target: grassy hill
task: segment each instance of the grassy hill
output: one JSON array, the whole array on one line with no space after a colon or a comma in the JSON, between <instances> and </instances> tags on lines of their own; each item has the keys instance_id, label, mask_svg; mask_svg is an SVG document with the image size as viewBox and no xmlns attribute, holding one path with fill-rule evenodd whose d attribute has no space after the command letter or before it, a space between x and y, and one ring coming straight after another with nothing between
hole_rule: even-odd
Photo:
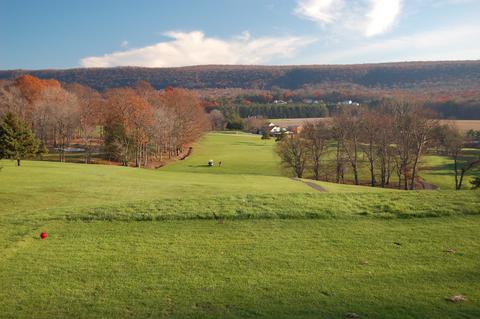
<instances>
[{"instance_id":1,"label":"grassy hill","mask_svg":"<svg viewBox=\"0 0 480 319\"><path fill-rule=\"evenodd\" d=\"M261 141L257 135L216 133L207 136L194 145L191 157L158 170L147 170L110 166L26 161L20 168L7 161L1 161L0 183L0 317L13 318L140 318L345 318L348 313L357 313L363 318L478 318L480 314L480 203L480 193L473 191L438 191L408 192L317 182L328 192L319 192L302 182L283 176L272 148L274 141ZM469 301L457 304L446 301L449 296L464 294ZM208 159L223 162L221 167L206 167ZM38 239L41 231L49 233L47 240Z\"/></svg>"},{"instance_id":2,"label":"grassy hill","mask_svg":"<svg viewBox=\"0 0 480 319\"><path fill-rule=\"evenodd\" d=\"M162 169L162 171L219 174L227 174L242 175L247 174L269 176L281 176L280 163L278 156L274 153L273 148L275 143L273 139L261 141L258 135L235 132L230 133L210 133L193 146L193 156L183 161L179 161ZM221 161L223 166L209 167L207 164L210 159L214 160L217 165Z\"/></svg>"}]
</instances>

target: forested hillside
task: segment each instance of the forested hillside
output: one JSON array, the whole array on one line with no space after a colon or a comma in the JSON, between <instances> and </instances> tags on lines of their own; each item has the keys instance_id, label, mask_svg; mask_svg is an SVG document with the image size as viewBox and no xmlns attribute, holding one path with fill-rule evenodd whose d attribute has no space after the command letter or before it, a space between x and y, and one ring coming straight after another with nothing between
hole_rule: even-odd
<instances>
[{"instance_id":1,"label":"forested hillside","mask_svg":"<svg viewBox=\"0 0 480 319\"><path fill-rule=\"evenodd\" d=\"M477 87L480 82L480 61L460 61L456 62L417 62L351 65L276 66L201 66L177 68L148 68L130 67L108 68L90 68L59 70L37 70L33 71L23 70L0 71L0 79L10 79L26 73L42 78L52 78L65 83L80 83L99 90L115 87L131 86L140 80L145 80L158 89L168 86L176 86L195 89L218 88L271 89L275 87L294 90L307 86L336 83L348 83L373 88L417 88L421 86L427 88L444 88L455 87L468 88Z\"/></svg>"},{"instance_id":2,"label":"forested hillside","mask_svg":"<svg viewBox=\"0 0 480 319\"><path fill-rule=\"evenodd\" d=\"M277 99L301 104L305 99L322 101L328 104L351 100L374 107L385 97L399 95L407 95L437 112L439 118L480 119L480 61L382 63L381 64L339 65L283 66L225 66L217 65L176 68L150 68L130 67L108 68L90 68L59 70L22 70L0 71L0 79L12 79L25 74L30 74L43 79L55 79L65 84L78 83L101 91L121 87L132 87L141 81L146 81L156 89L175 87L193 89L208 101L207 105L216 106L226 104L248 105L252 103L272 103ZM246 115L268 114L249 109ZM302 117L308 116L302 112Z\"/></svg>"}]
</instances>

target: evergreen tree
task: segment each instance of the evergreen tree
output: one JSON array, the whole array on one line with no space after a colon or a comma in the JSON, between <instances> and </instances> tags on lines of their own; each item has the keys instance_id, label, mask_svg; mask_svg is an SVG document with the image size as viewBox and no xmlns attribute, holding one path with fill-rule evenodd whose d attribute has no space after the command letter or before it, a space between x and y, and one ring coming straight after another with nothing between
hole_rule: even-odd
<instances>
[{"instance_id":1,"label":"evergreen tree","mask_svg":"<svg viewBox=\"0 0 480 319\"><path fill-rule=\"evenodd\" d=\"M261 139L264 140L269 140L271 138L270 131L269 133L268 128L267 128L263 131Z\"/></svg>"},{"instance_id":2,"label":"evergreen tree","mask_svg":"<svg viewBox=\"0 0 480 319\"><path fill-rule=\"evenodd\" d=\"M278 136L277 134L275 141L278 142L283 140L287 135L288 134L284 131L282 131Z\"/></svg>"},{"instance_id":3,"label":"evergreen tree","mask_svg":"<svg viewBox=\"0 0 480 319\"><path fill-rule=\"evenodd\" d=\"M0 158L14 159L17 161L17 165L20 166L20 161L28 156L35 155L41 150L40 143L26 123L21 120L13 113L7 111L0 120Z\"/></svg>"}]
</instances>

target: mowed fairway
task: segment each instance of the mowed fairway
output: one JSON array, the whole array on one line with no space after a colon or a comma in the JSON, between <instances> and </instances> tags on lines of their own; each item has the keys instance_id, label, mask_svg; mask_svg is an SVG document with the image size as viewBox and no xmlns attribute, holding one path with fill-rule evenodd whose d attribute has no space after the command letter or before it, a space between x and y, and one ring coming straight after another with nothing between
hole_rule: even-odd
<instances>
[{"instance_id":1,"label":"mowed fairway","mask_svg":"<svg viewBox=\"0 0 480 319\"><path fill-rule=\"evenodd\" d=\"M195 144L193 156L187 159L158 170L144 170L114 166L90 165L48 162L35 162L25 161L21 167L15 167L14 161L4 161L0 162L4 167L1 172L0 195L0 215L14 211L27 214L40 210L62 207L74 207L163 198L173 198L221 196L244 194L287 193L315 192L303 184L281 176L277 158L272 149L273 141L262 142L258 136L247 134L211 134L201 140L201 147ZM224 161L223 167L208 167L207 163L210 157Z\"/></svg>"},{"instance_id":2,"label":"mowed fairway","mask_svg":"<svg viewBox=\"0 0 480 319\"><path fill-rule=\"evenodd\" d=\"M212 174L249 174L271 176L281 176L280 164L280 160L273 150L275 143L274 139L266 140L261 140L259 135L240 133L211 133L193 145L193 156L190 157L183 161L179 161L162 169L162 171L181 172L207 173ZM208 167L208 160L213 160L217 167ZM219 162L223 162L219 168Z\"/></svg>"},{"instance_id":3,"label":"mowed fairway","mask_svg":"<svg viewBox=\"0 0 480 319\"><path fill-rule=\"evenodd\" d=\"M0 318L345 318L353 313L363 318L480 318L480 196L478 191L440 191L406 192L317 182L329 192L321 193L299 181L283 176L272 148L274 141L261 141L259 135L211 133L194 145L192 157L157 170L148 170L108 166L25 161L20 168L7 161L0 162L0 249ZM445 299L460 294L467 298L466 302L452 303ZM223 162L222 167L207 167L208 159ZM41 231L48 232L47 240L38 239Z\"/></svg>"}]
</instances>

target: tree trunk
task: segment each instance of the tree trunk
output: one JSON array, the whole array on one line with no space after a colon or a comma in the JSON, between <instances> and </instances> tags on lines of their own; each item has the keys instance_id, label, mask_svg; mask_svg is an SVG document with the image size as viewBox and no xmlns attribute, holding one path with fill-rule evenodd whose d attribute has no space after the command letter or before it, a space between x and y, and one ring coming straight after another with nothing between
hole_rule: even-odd
<instances>
[{"instance_id":1,"label":"tree trunk","mask_svg":"<svg viewBox=\"0 0 480 319\"><path fill-rule=\"evenodd\" d=\"M401 171L400 169L401 174L403 177L403 188L404 190L408 190L408 172L407 163L405 160L404 163L401 164Z\"/></svg>"},{"instance_id":2,"label":"tree trunk","mask_svg":"<svg viewBox=\"0 0 480 319\"><path fill-rule=\"evenodd\" d=\"M313 168L315 180L319 180L320 178L320 160L319 158L315 158L314 161L314 166Z\"/></svg>"},{"instance_id":3,"label":"tree trunk","mask_svg":"<svg viewBox=\"0 0 480 319\"><path fill-rule=\"evenodd\" d=\"M356 163L355 165L352 164L353 173L354 177L354 183L355 185L359 185L358 172Z\"/></svg>"},{"instance_id":4,"label":"tree trunk","mask_svg":"<svg viewBox=\"0 0 480 319\"><path fill-rule=\"evenodd\" d=\"M337 142L336 157L336 183L340 183L341 169L341 165L342 165L340 161L340 142Z\"/></svg>"},{"instance_id":5,"label":"tree trunk","mask_svg":"<svg viewBox=\"0 0 480 319\"><path fill-rule=\"evenodd\" d=\"M390 154L387 160L386 178L385 185L389 185L390 184L390 180L392 172L391 161Z\"/></svg>"},{"instance_id":6,"label":"tree trunk","mask_svg":"<svg viewBox=\"0 0 480 319\"><path fill-rule=\"evenodd\" d=\"M458 190L459 190L459 186L458 173L458 167L457 158L455 155L454 160L454 165L455 181L455 189Z\"/></svg>"},{"instance_id":7,"label":"tree trunk","mask_svg":"<svg viewBox=\"0 0 480 319\"><path fill-rule=\"evenodd\" d=\"M354 180L355 185L359 185L358 173L357 162L358 164L357 144L357 140L355 136L354 141L354 150L352 168L353 168Z\"/></svg>"},{"instance_id":8,"label":"tree trunk","mask_svg":"<svg viewBox=\"0 0 480 319\"><path fill-rule=\"evenodd\" d=\"M410 189L413 190L415 189L415 181L417 169L417 166L421 155L422 149L422 147L420 146L417 151L414 163L412 168L412 172Z\"/></svg>"},{"instance_id":9,"label":"tree trunk","mask_svg":"<svg viewBox=\"0 0 480 319\"><path fill-rule=\"evenodd\" d=\"M374 167L374 163L372 159L370 162L371 184L371 186L374 187L376 186L376 181Z\"/></svg>"},{"instance_id":10,"label":"tree trunk","mask_svg":"<svg viewBox=\"0 0 480 319\"><path fill-rule=\"evenodd\" d=\"M458 184L457 190L461 190L463 179L464 175L466 171L463 167L461 170L459 183Z\"/></svg>"}]
</instances>

